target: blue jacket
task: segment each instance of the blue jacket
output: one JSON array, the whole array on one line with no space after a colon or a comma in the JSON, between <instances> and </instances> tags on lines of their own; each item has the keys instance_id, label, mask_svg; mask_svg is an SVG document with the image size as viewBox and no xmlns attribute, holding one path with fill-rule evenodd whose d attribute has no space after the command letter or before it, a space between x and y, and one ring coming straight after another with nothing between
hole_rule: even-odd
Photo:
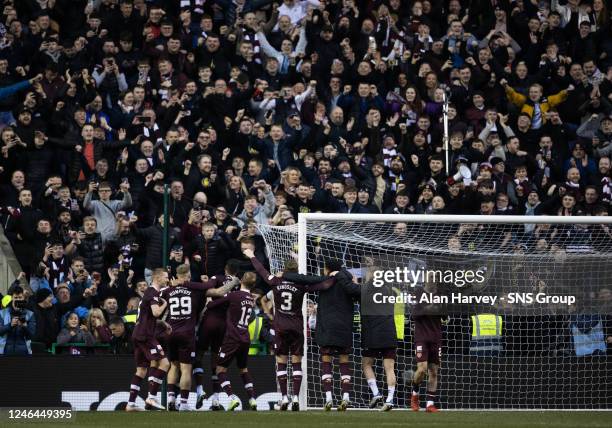
<instances>
[{"instance_id":1,"label":"blue jacket","mask_svg":"<svg viewBox=\"0 0 612 428\"><path fill-rule=\"evenodd\" d=\"M27 80L12 85L0 88L0 99L3 99L9 97L19 91L23 89L29 88L31 86L30 82Z\"/></svg>"},{"instance_id":2,"label":"blue jacket","mask_svg":"<svg viewBox=\"0 0 612 428\"><path fill-rule=\"evenodd\" d=\"M0 354L9 355L29 355L32 353L31 348L31 338L35 335L36 329L36 319L33 312L29 310L23 310L27 322L27 326L11 327L11 321L13 317L12 305L0 311Z\"/></svg>"},{"instance_id":3,"label":"blue jacket","mask_svg":"<svg viewBox=\"0 0 612 428\"><path fill-rule=\"evenodd\" d=\"M576 356L583 356L595 354L606 354L606 344L601 317L597 315L580 314L575 316L570 325Z\"/></svg>"},{"instance_id":4,"label":"blue jacket","mask_svg":"<svg viewBox=\"0 0 612 428\"><path fill-rule=\"evenodd\" d=\"M582 166L582 161L578 159L575 159L576 168L580 171L580 183L584 185L588 182L588 177L595 174L597 171L597 165L593 159L589 158L586 166ZM563 173L566 174L568 170L572 167L571 164L571 158L564 162Z\"/></svg>"},{"instance_id":5,"label":"blue jacket","mask_svg":"<svg viewBox=\"0 0 612 428\"><path fill-rule=\"evenodd\" d=\"M362 205L357 202L356 201L349 212L349 206L345 203L340 203L337 212L340 213L367 214L368 214L369 210Z\"/></svg>"},{"instance_id":6,"label":"blue jacket","mask_svg":"<svg viewBox=\"0 0 612 428\"><path fill-rule=\"evenodd\" d=\"M277 160L281 171L290 166L293 160L293 152L301 140L302 134L302 130L296 130L294 134L290 137L285 137L278 142L277 151L277 159L274 158L275 144L271 138L259 139L254 142L253 147L266 159Z\"/></svg>"}]
</instances>

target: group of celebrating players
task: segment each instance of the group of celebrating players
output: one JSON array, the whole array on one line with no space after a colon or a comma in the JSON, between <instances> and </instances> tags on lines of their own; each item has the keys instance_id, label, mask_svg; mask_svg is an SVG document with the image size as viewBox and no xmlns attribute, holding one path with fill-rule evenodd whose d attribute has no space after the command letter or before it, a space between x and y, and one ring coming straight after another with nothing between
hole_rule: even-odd
<instances>
[{"instance_id":1,"label":"group of celebrating players","mask_svg":"<svg viewBox=\"0 0 612 428\"><path fill-rule=\"evenodd\" d=\"M302 305L305 293L319 292L315 337L321 353L321 380L326 411L333 409L333 357L338 355L342 397L336 409L343 412L350 406L351 368L349 357L353 343L354 300L360 298L364 287L360 286L357 279L335 259L324 260L323 276L299 275L296 260L286 260L283 271L271 275L255 256L252 248L245 246L243 252L256 272L248 271L237 278L239 265L230 260L225 267L225 275L210 278L207 282L192 282L189 265L179 265L175 277L170 279L167 270L160 268L153 272L152 281L141 301L133 337L136 371L132 378L126 411L166 410L158 398L160 386L167 374L168 394L168 410L190 411L188 400L194 376L197 396L196 409L201 409L205 398L211 398L211 410L223 410L218 396L223 390L229 397L228 411L234 411L241 403L234 393L227 375L228 366L235 360L249 398L248 409L257 410L254 385L247 365L250 345L249 323L258 298L273 305L274 346L277 381L282 397L278 409L300 411L298 396L302 382L302 359L304 347L304 334ZM396 383L395 364L397 345L393 312L385 314L361 314L362 369L372 394L369 408L385 411L393 409ZM412 381L411 408L416 411L420 410L419 389L428 374L426 412L439 412L434 403L441 355L442 323L440 316L430 314L424 307L417 305L412 311L414 326L414 343L417 365ZM209 349L211 353L212 396L207 396L203 389L202 355ZM373 366L376 358L382 358L387 384L387 397L383 397L378 387ZM148 394L144 410L136 405L141 383L148 373ZM264 296L259 296L254 290L258 274L272 289ZM419 292L433 292L434 285L426 284ZM365 285L371 278L367 273L362 280ZM288 393L288 381L292 384L292 397ZM290 363L292 378L287 377Z\"/></svg>"}]
</instances>

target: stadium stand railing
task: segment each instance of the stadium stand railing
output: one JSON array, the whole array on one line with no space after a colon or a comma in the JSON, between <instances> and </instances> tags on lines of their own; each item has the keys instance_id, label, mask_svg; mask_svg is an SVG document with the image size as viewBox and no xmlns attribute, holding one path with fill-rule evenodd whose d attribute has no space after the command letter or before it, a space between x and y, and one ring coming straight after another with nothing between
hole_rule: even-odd
<instances>
[{"instance_id":1,"label":"stadium stand railing","mask_svg":"<svg viewBox=\"0 0 612 428\"><path fill-rule=\"evenodd\" d=\"M50 350L51 354L55 355L60 354L65 354L67 350L71 352L76 349L79 353L74 353L74 355L78 355L96 353L110 353L110 344L102 344L88 345L85 343L72 343L64 344L52 343ZM100 351L108 351L106 352L98 352Z\"/></svg>"}]
</instances>

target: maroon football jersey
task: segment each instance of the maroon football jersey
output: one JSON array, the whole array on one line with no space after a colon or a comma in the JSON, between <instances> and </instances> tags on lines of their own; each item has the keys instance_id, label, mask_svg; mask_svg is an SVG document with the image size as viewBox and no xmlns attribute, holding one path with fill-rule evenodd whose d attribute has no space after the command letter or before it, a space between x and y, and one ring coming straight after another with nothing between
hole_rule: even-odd
<instances>
[{"instance_id":1,"label":"maroon football jersey","mask_svg":"<svg viewBox=\"0 0 612 428\"><path fill-rule=\"evenodd\" d=\"M243 343L250 343L250 338L248 328L251 314L255 305L255 298L250 292L243 290L239 290L229 293L221 298L209 303L209 307L213 308L220 307L227 308L226 315L226 329L224 341Z\"/></svg>"},{"instance_id":2,"label":"maroon football jersey","mask_svg":"<svg viewBox=\"0 0 612 428\"><path fill-rule=\"evenodd\" d=\"M272 290L274 297L274 320L273 322L275 330L281 331L294 330L300 331L304 328L303 324L302 307L304 296L307 290L304 286L276 278L279 284L274 284Z\"/></svg>"},{"instance_id":3,"label":"maroon football jersey","mask_svg":"<svg viewBox=\"0 0 612 428\"><path fill-rule=\"evenodd\" d=\"M198 320L198 316L203 306L205 298L206 290L214 287L217 283L210 281L206 283L188 283L181 285L168 287L162 291L161 295L168 303L165 320L172 328L172 333L185 333L195 335L195 328Z\"/></svg>"},{"instance_id":4,"label":"maroon football jersey","mask_svg":"<svg viewBox=\"0 0 612 428\"><path fill-rule=\"evenodd\" d=\"M133 339L141 341L156 337L155 336L157 319L153 314L151 307L153 305L161 305L160 293L153 287L149 287L145 290L138 309L137 321L132 334Z\"/></svg>"},{"instance_id":5,"label":"maroon football jersey","mask_svg":"<svg viewBox=\"0 0 612 428\"><path fill-rule=\"evenodd\" d=\"M203 317L210 318L214 318L218 321L225 322L226 316L226 311L224 305L218 306L209 304L205 313ZM231 281L231 277L227 275L218 275L210 278L209 282L216 281L214 288L218 288L224 285L227 281ZM219 299L220 298L213 298L211 303Z\"/></svg>"},{"instance_id":6,"label":"maroon football jersey","mask_svg":"<svg viewBox=\"0 0 612 428\"><path fill-rule=\"evenodd\" d=\"M302 306L305 293L309 291L316 291L327 288L333 284L334 280L330 279L318 284L314 284L307 286L284 280L269 273L264 267L259 260L253 257L251 261L258 274L271 286L274 299L274 318L273 325L275 330L280 331L289 331L287 330L299 331L303 330L303 323Z\"/></svg>"},{"instance_id":7,"label":"maroon football jersey","mask_svg":"<svg viewBox=\"0 0 612 428\"><path fill-rule=\"evenodd\" d=\"M436 305L424 303L417 303L412 310L412 319L414 323L414 342L440 342L442 339L442 315L439 314L440 305ZM421 288L418 288L415 294L416 301L419 302L421 295L426 292Z\"/></svg>"}]
</instances>

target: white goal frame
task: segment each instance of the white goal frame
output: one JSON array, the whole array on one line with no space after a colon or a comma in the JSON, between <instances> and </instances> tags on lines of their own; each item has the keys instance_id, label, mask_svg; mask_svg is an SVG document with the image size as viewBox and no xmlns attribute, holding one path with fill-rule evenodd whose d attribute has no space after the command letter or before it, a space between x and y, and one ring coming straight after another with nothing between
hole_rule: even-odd
<instances>
[{"instance_id":1,"label":"white goal frame","mask_svg":"<svg viewBox=\"0 0 612 428\"><path fill-rule=\"evenodd\" d=\"M299 273L307 274L307 226L309 221L315 221L322 222L326 221L375 222L383 222L440 223L515 224L580 224L591 225L612 224L612 216L532 216L510 215L459 215L405 214L363 214L329 213L298 213L298 265ZM307 310L307 299L304 299L303 306L304 332L304 346L302 362L303 380L299 394L300 410L319 410L322 408L308 407L308 348L307 325L308 321ZM490 409L494 411L507 411L507 409Z\"/></svg>"}]
</instances>

